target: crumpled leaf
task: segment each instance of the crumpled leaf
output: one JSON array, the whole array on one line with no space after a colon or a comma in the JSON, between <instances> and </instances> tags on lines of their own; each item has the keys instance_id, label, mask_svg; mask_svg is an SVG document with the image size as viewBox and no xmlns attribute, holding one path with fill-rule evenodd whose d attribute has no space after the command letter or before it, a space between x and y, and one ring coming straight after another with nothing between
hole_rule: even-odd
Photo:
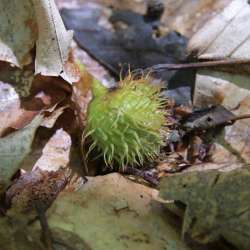
<instances>
[{"instance_id":1,"label":"crumpled leaf","mask_svg":"<svg viewBox=\"0 0 250 250\"><path fill-rule=\"evenodd\" d=\"M48 221L53 235L54 228L68 231L75 234L88 244L91 249L99 250L104 249L141 249L145 250L158 249L179 250L189 249L181 240L174 228L170 224L170 219L166 218L164 208L153 199L158 192L148 187L133 182L116 173L92 178L76 192L71 192L63 191L48 211Z\"/></svg>"},{"instance_id":2,"label":"crumpled leaf","mask_svg":"<svg viewBox=\"0 0 250 250\"><path fill-rule=\"evenodd\" d=\"M7 61L18 67L22 67L30 63L32 57L31 50L36 44L35 73L44 75L57 76L61 75L66 81L71 82L71 77L67 69L66 65L69 49L73 34L71 31L66 31L58 11L54 2L54 0L36 0L12 1L4 0L0 2L0 18L1 23L0 34L0 60Z\"/></svg>"},{"instance_id":3,"label":"crumpled leaf","mask_svg":"<svg viewBox=\"0 0 250 250\"><path fill-rule=\"evenodd\" d=\"M250 167L246 167L226 172L220 172L215 170L209 171L193 172L185 173L163 178L160 185L160 194L161 198L171 200L180 201L187 205L184 218L183 227L183 236L189 235L195 240L201 243L208 243L216 240L221 236L234 245L243 250L248 250L250 247L250 208L249 204L250 196L249 184L250 180Z\"/></svg>"},{"instance_id":4,"label":"crumpled leaf","mask_svg":"<svg viewBox=\"0 0 250 250\"><path fill-rule=\"evenodd\" d=\"M42 120L42 115L37 115L29 125L5 137L0 139L0 160L1 158L0 167L0 192L3 192L4 190L9 184L11 178L15 173L18 169L19 166L24 159L29 153L31 149L31 145L36 131L40 124Z\"/></svg>"},{"instance_id":5,"label":"crumpled leaf","mask_svg":"<svg viewBox=\"0 0 250 250\"><path fill-rule=\"evenodd\" d=\"M65 97L65 93L60 90L54 91L52 87L48 88L44 87L44 91L39 91L39 87L36 94L25 99L21 98L16 92L14 87L12 85L0 81L0 137L4 136L14 129L20 129L24 127L30 123L36 115L42 111L46 111L48 113L53 113L48 117L44 118L42 125L48 127L53 125L55 121L65 109L65 106L58 109L54 111L59 102L61 102Z\"/></svg>"},{"instance_id":6,"label":"crumpled leaf","mask_svg":"<svg viewBox=\"0 0 250 250\"><path fill-rule=\"evenodd\" d=\"M41 0L33 0L34 8L36 16L38 28L38 39L36 43L36 62L35 73L37 74L41 73L43 75L56 76L60 75L67 81L71 82L65 71L64 73L65 67L64 66L67 59L71 41L73 36L73 31L66 31L57 8L53 0L39 1Z\"/></svg>"}]
</instances>

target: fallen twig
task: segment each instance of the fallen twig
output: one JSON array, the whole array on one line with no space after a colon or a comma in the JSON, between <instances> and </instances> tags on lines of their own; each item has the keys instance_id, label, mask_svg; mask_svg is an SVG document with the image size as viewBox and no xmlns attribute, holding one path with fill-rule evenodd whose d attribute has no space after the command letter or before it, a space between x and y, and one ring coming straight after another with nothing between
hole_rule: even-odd
<instances>
[{"instance_id":1,"label":"fallen twig","mask_svg":"<svg viewBox=\"0 0 250 250\"><path fill-rule=\"evenodd\" d=\"M151 71L170 70L192 69L205 68L221 66L228 66L241 65L245 65L249 64L250 66L250 60L248 59L228 59L224 60L209 61L201 62L190 63L178 64L161 64L155 65L147 69L147 70Z\"/></svg>"},{"instance_id":2,"label":"fallen twig","mask_svg":"<svg viewBox=\"0 0 250 250\"><path fill-rule=\"evenodd\" d=\"M47 248L49 250L54 250L53 244L53 240L52 236L47 220L45 213L46 209L39 201L34 201L34 205L37 212L38 218L41 226L42 232L42 238L43 242Z\"/></svg>"},{"instance_id":3,"label":"fallen twig","mask_svg":"<svg viewBox=\"0 0 250 250\"><path fill-rule=\"evenodd\" d=\"M246 114L244 115L240 115L235 117L231 119L230 118L230 122L234 122L240 120L246 119L250 119L250 114Z\"/></svg>"}]
</instances>

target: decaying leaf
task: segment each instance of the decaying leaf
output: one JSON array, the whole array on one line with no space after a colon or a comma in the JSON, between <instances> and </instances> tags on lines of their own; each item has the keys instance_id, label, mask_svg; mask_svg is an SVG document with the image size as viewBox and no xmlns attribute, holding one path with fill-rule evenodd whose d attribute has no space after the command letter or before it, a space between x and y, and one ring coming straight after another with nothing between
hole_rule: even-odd
<instances>
[{"instance_id":1,"label":"decaying leaf","mask_svg":"<svg viewBox=\"0 0 250 250\"><path fill-rule=\"evenodd\" d=\"M39 170L25 173L20 176L12 185L6 192L6 200L5 202L8 208L7 212L8 216L17 220L23 221L27 223L29 220L34 219L37 215L36 207L41 205L41 209L45 212L52 203L56 198L59 193L63 190L66 185L68 181L66 173L63 169L60 169L56 171L45 171Z\"/></svg>"},{"instance_id":2,"label":"decaying leaf","mask_svg":"<svg viewBox=\"0 0 250 250\"><path fill-rule=\"evenodd\" d=\"M195 240L202 243L208 243L216 240L222 237L240 249L248 250L250 247L250 209L249 205L250 195L249 187L250 177L250 167L246 167L227 172L211 171L191 172L163 178L160 187L160 196L165 199L180 201L187 205L184 218L183 227L183 236L189 235Z\"/></svg>"},{"instance_id":3,"label":"decaying leaf","mask_svg":"<svg viewBox=\"0 0 250 250\"><path fill-rule=\"evenodd\" d=\"M31 88L34 77L33 66L31 65L23 67L22 69L8 65L8 63L4 62L0 62L0 80L1 82L10 84L13 86L20 97L25 97L29 96L30 92L30 88Z\"/></svg>"},{"instance_id":4,"label":"decaying leaf","mask_svg":"<svg viewBox=\"0 0 250 250\"><path fill-rule=\"evenodd\" d=\"M72 232L82 239L89 245L91 249L99 250L104 249L137 249L141 250L162 249L166 248L170 250L178 249L179 250L189 249L184 243L180 241L178 234L170 224L168 220L165 216L164 210L160 204L153 200L158 191L135 183L118 174L110 174L110 175L88 178L89 180L83 187L76 192L71 192L63 191L48 211L48 222L52 232L55 228Z\"/></svg>"},{"instance_id":5,"label":"decaying leaf","mask_svg":"<svg viewBox=\"0 0 250 250\"><path fill-rule=\"evenodd\" d=\"M235 117L249 114L250 96L249 86L247 86L248 80L248 76L235 75L226 73L214 72L211 71L207 72L201 71L197 76L195 92L194 97L194 105L201 107L205 107L210 103L214 105L218 104L217 102L219 101L221 105L231 110ZM250 134L249 129L250 119L244 119L236 122L230 126L225 127L225 134L224 139L225 143L231 147L230 151L235 150L234 154L237 154L240 159L246 163L250 162L249 161L249 157L250 147L249 143L250 139ZM247 87L248 89L242 88ZM222 117L217 120L219 121Z\"/></svg>"},{"instance_id":6,"label":"decaying leaf","mask_svg":"<svg viewBox=\"0 0 250 250\"><path fill-rule=\"evenodd\" d=\"M19 249L32 250L34 249L39 250L47 250L43 245L41 241L40 242L40 237L41 235L40 230L30 230L30 228L26 226L22 225L17 226L17 223L10 220L6 217L5 218L1 218L0 223L0 234L1 250L15 250Z\"/></svg>"},{"instance_id":7,"label":"decaying leaf","mask_svg":"<svg viewBox=\"0 0 250 250\"><path fill-rule=\"evenodd\" d=\"M183 171L186 172L201 171L210 170L229 171L236 169L243 168L244 164L235 154L227 149L221 145L217 143L213 144L213 148L209 161L205 162L196 163L191 166L185 170Z\"/></svg>"},{"instance_id":8,"label":"decaying leaf","mask_svg":"<svg viewBox=\"0 0 250 250\"><path fill-rule=\"evenodd\" d=\"M9 184L11 178L15 173L18 169L19 166L24 159L29 153L31 149L31 145L36 131L38 127L39 127L43 117L41 115L37 115L29 125L5 137L0 139L0 156L1 160L0 167L0 192L3 192L4 190Z\"/></svg>"}]
</instances>

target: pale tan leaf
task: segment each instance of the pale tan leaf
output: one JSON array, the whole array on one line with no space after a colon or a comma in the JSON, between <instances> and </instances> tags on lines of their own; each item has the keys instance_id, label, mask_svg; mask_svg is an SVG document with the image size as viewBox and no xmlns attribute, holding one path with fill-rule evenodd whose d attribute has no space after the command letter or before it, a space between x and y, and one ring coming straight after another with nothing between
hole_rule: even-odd
<instances>
[{"instance_id":1,"label":"pale tan leaf","mask_svg":"<svg viewBox=\"0 0 250 250\"><path fill-rule=\"evenodd\" d=\"M36 68L35 73L38 74L54 76L62 75L63 78L68 81L72 81L67 77L67 75L64 71L64 65L68 57L69 48L72 40L73 32L66 30L61 18L58 10L53 0L46 0L42 1L38 0L33 0L34 8L38 25L38 39L36 43Z\"/></svg>"},{"instance_id":2,"label":"pale tan leaf","mask_svg":"<svg viewBox=\"0 0 250 250\"><path fill-rule=\"evenodd\" d=\"M164 0L165 7L165 12L163 18L164 23L168 26L170 30L176 30L182 34L189 37L199 30L207 21L218 14L227 4L231 2L231 0L187 0Z\"/></svg>"},{"instance_id":3,"label":"pale tan leaf","mask_svg":"<svg viewBox=\"0 0 250 250\"><path fill-rule=\"evenodd\" d=\"M180 237L170 223L171 219L166 216L164 208L152 198L155 194L156 190L133 182L116 173L108 175L90 178L86 184L76 192L71 192L63 191L58 197L48 212L48 222L53 233L54 229L66 230L76 235L89 245L91 249L99 250L104 249L136 249L141 250L164 249L165 245L169 249L187 250L189 248L182 242Z\"/></svg>"},{"instance_id":4,"label":"pale tan leaf","mask_svg":"<svg viewBox=\"0 0 250 250\"><path fill-rule=\"evenodd\" d=\"M219 14L205 25L191 40L189 46L189 50L192 51L198 52L198 57L201 59L218 59L223 58L246 59L250 59L250 31L248 28L248 24L250 21L250 6L247 0L233 0L231 4L227 7Z\"/></svg>"}]
</instances>

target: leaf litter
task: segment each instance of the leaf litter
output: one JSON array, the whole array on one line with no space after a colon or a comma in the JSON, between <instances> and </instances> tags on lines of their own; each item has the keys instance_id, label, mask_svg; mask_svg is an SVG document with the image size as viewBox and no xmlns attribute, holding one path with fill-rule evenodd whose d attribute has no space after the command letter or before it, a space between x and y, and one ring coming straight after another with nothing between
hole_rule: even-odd
<instances>
[{"instance_id":1,"label":"leaf litter","mask_svg":"<svg viewBox=\"0 0 250 250\"><path fill-rule=\"evenodd\" d=\"M67 27L71 25L75 32L75 40L84 51L73 43L70 50L71 33L65 29L54 1L19 3L15 6L5 1L1 4L8 9L4 14L10 20L9 14L19 7L23 15L8 24L4 22L5 30L0 30L0 58L5 62L0 64L1 130L0 147L2 163L0 167L1 189L0 223L5 230L0 230L1 248L15 250L20 243L25 249L62 249L127 249L197 249L196 243L203 245L198 249L231 249L230 243L240 249L249 249L249 205L247 182L248 174L248 122L249 114L248 103L249 91L245 89L244 81L248 80L247 71L221 67L216 68L208 66L207 70L194 69L181 70L182 65L191 61L186 55L187 38L177 32L188 36L193 33L190 28L203 23L206 17L197 17L183 28L176 20L186 20L181 8L188 12L188 5L206 9L215 8L218 12L228 1L219 1L216 6L205 0L201 4L180 2L180 11L175 10L171 17L159 2L152 6L136 3L134 10L113 9L100 4L78 6L81 1L64 2L59 0L58 5L79 8L74 10L62 9L61 13ZM93 98L91 87L97 80L108 86L111 94L115 89L114 78L118 80L122 68L124 73L130 70L136 77L144 74L143 70L149 71L152 65L154 83L162 88L161 94L168 98L168 130L159 154L155 160L146 162L142 168L127 166L119 170L120 174L114 173L117 169L107 167L101 158L95 159L96 155L86 164L82 148L81 136L86 124L89 104ZM191 49L211 34L209 23L188 43ZM244 1L234 2L210 22L216 26L222 16L227 14L234 4L247 6ZM226 48L220 43L208 49L209 58L216 61L218 52ZM157 70L157 64L180 63L178 70ZM224 32L217 40L225 42L228 32ZM164 32L165 15L169 15L169 21ZM203 48L194 61L202 59ZM20 31L16 31L18 19L21 25ZM227 21L223 20L225 30L229 29ZM183 220L181 237L179 219ZM169 27L175 27L177 31L172 31ZM134 12L139 5L140 12ZM7 36L3 36L3 31L7 31ZM14 34L15 42L10 42ZM98 61L89 57L87 52ZM24 21L28 15L30 21ZM222 56L228 57L223 51Z\"/></svg>"}]
</instances>

